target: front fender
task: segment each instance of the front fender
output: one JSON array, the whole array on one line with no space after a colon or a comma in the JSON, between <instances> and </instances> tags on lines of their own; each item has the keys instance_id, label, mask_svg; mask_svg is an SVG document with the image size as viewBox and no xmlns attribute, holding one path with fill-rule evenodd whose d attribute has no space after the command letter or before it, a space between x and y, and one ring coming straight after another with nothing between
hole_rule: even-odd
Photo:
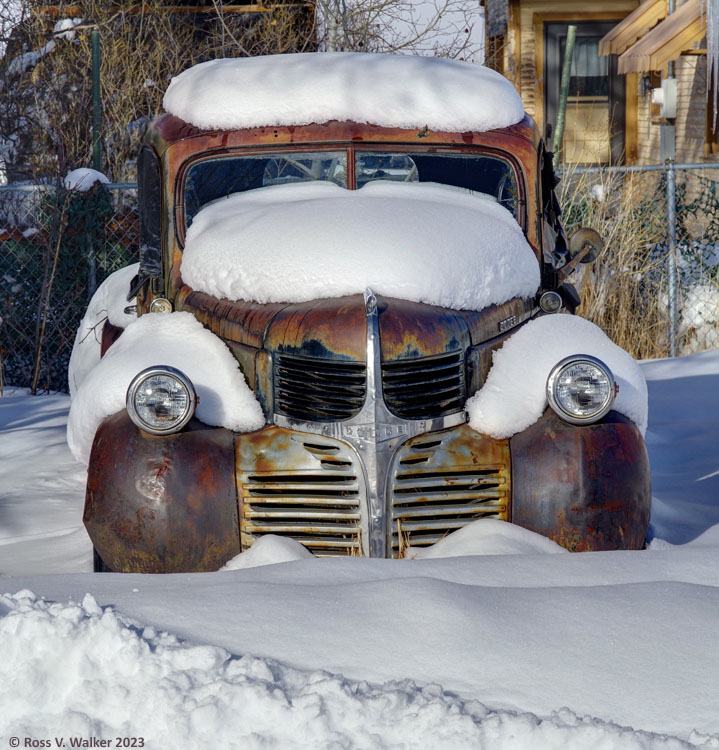
<instances>
[{"instance_id":1,"label":"front fender","mask_svg":"<svg viewBox=\"0 0 719 750\"><path fill-rule=\"evenodd\" d=\"M96 433L90 458L83 522L98 553L110 570L122 572L165 573L216 570L240 552L240 544L234 452L234 435L230 430L207 426L194 419L183 432L166 436L154 436L139 431L124 410L103 421Z\"/></svg>"},{"instance_id":2,"label":"front fender","mask_svg":"<svg viewBox=\"0 0 719 750\"><path fill-rule=\"evenodd\" d=\"M650 520L651 492L649 461L644 441L637 427L628 419L613 410L597 424L577 426L564 422L549 408L535 424L510 439L512 470L512 522L549 537L571 551L622 549L642 549Z\"/></svg>"}]
</instances>

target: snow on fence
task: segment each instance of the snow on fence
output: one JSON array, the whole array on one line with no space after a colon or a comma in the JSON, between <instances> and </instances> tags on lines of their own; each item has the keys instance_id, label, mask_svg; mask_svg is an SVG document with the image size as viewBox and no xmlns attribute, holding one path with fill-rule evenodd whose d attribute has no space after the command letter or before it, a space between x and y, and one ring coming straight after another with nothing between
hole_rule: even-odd
<instances>
[{"instance_id":1,"label":"snow on fence","mask_svg":"<svg viewBox=\"0 0 719 750\"><path fill-rule=\"evenodd\" d=\"M606 250L592 266L582 268L576 281L582 288L582 314L602 327L615 342L638 358L660 357L719 347L719 166L714 164L564 168L559 190L567 232L582 226L594 226L605 238ZM67 367L75 332L91 294L110 272L137 260L139 227L135 184L108 184L82 194L51 186L0 186L0 383L67 391Z\"/></svg>"}]
</instances>

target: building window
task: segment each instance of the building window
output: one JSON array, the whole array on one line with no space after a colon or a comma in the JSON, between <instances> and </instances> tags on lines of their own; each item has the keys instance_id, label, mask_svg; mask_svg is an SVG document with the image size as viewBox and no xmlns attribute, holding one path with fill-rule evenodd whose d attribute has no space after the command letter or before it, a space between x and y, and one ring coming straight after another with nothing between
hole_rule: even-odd
<instances>
[{"instance_id":1,"label":"building window","mask_svg":"<svg viewBox=\"0 0 719 750\"><path fill-rule=\"evenodd\" d=\"M625 82L617 73L616 55L599 57L599 40L616 25L616 21L578 23L566 110L562 162L578 164L598 164L617 163L623 160L625 116ZM546 121L554 131L556 125L563 58L566 44L568 22L545 23L545 48L544 93ZM555 151L559 144L553 143Z\"/></svg>"}]
</instances>

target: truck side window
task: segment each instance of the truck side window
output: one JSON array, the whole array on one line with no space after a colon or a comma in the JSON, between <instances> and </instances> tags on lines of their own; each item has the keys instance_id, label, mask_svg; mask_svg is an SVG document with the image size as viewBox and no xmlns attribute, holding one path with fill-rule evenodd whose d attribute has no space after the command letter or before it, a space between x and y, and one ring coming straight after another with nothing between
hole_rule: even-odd
<instances>
[{"instance_id":1,"label":"truck side window","mask_svg":"<svg viewBox=\"0 0 719 750\"><path fill-rule=\"evenodd\" d=\"M160 165L157 157L152 149L146 146L141 149L137 162L138 174L138 190L140 221L140 268L139 273L140 279L162 276L161 231L161 214L162 206L161 199L162 191Z\"/></svg>"}]
</instances>

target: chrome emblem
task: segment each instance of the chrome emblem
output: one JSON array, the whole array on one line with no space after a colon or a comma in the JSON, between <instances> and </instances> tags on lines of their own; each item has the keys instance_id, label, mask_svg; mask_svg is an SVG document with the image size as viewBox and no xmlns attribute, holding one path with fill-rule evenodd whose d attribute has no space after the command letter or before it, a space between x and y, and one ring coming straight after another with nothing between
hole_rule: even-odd
<instances>
[{"instance_id":1,"label":"chrome emblem","mask_svg":"<svg viewBox=\"0 0 719 750\"><path fill-rule=\"evenodd\" d=\"M516 316L511 316L499 322L499 331L503 332L511 328L515 325L516 321Z\"/></svg>"}]
</instances>

